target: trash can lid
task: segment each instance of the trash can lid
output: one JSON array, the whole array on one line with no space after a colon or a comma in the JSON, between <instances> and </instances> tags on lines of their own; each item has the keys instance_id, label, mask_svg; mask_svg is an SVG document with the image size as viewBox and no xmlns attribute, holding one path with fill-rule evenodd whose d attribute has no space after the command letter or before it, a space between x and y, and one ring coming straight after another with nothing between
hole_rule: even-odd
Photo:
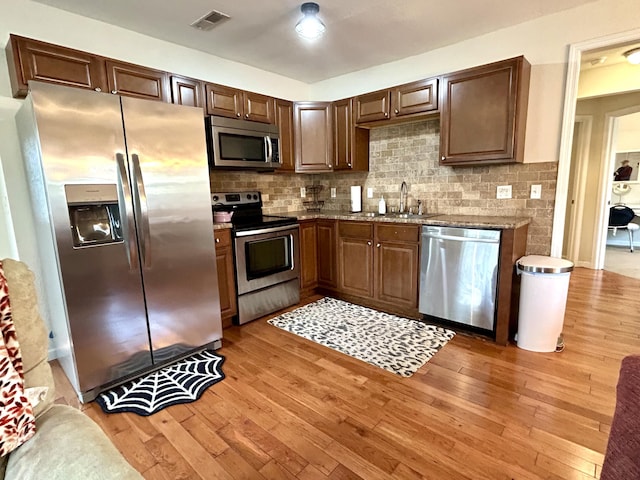
<instances>
[{"instance_id":1,"label":"trash can lid","mask_svg":"<svg viewBox=\"0 0 640 480\"><path fill-rule=\"evenodd\" d=\"M521 271L525 272L540 273L548 273L550 274L572 272L574 264L570 261L559 258L536 255L528 255L519 259L516 263L517 268Z\"/></svg>"}]
</instances>

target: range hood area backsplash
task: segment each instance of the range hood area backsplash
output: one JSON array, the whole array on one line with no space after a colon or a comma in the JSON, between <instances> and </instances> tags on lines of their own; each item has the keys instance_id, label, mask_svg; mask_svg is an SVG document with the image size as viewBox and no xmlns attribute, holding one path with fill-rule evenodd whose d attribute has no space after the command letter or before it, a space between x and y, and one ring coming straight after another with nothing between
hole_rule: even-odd
<instances>
[{"instance_id":1,"label":"range hood area backsplash","mask_svg":"<svg viewBox=\"0 0 640 480\"><path fill-rule=\"evenodd\" d=\"M408 205L417 210L417 199L421 200L426 207L426 211L445 214L507 216L519 216L530 217L527 254L550 255L553 210L557 175L557 163L553 162L453 168L439 165L439 121L435 119L372 129L370 133L370 171L362 173L341 172L315 175L286 173L228 172L216 171L211 174L211 191L259 190L263 193L264 209L266 213L290 212L304 210L299 188L316 183L324 186L319 198L325 202L323 211L350 211L350 186L359 184L363 190L363 211L377 211L379 196L384 195L387 207L398 206L402 180L408 184ZM497 185L512 185L512 198L499 200L495 198ZM531 184L542 184L542 199L529 199ZM330 187L337 188L337 198L330 198ZM366 198L367 188L373 188L374 198Z\"/></svg>"}]
</instances>

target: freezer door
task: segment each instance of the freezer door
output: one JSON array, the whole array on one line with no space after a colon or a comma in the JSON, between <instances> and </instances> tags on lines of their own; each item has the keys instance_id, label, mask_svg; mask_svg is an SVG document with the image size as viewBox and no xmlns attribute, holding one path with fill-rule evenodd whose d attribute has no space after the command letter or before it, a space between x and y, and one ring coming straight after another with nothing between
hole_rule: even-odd
<instances>
[{"instance_id":1,"label":"freezer door","mask_svg":"<svg viewBox=\"0 0 640 480\"><path fill-rule=\"evenodd\" d=\"M33 83L30 90L33 107L31 122L24 118L20 125L23 135L31 136L34 148L25 155L30 170L44 185L43 189L33 187L32 200L38 223L49 222L53 233L47 238L39 236L38 242L56 242L55 258L49 255L42 259L45 269L59 271L61 291L56 295L62 295L66 301L68 332L55 331L56 336L70 333L68 350L61 352L61 356L75 359L79 392L86 392L151 365L151 359L131 197L119 97L112 95L47 84ZM50 300L50 308L60 301Z\"/></svg>"},{"instance_id":2,"label":"freezer door","mask_svg":"<svg viewBox=\"0 0 640 480\"><path fill-rule=\"evenodd\" d=\"M424 226L422 233L421 271L420 280L419 311L424 314L490 331L494 331L495 306L501 231L489 230Z\"/></svg>"},{"instance_id":3,"label":"freezer door","mask_svg":"<svg viewBox=\"0 0 640 480\"><path fill-rule=\"evenodd\" d=\"M201 109L123 97L122 103L125 132L134 197L144 288L147 305L151 343L155 363L162 363L167 359L222 338L209 180L203 113Z\"/></svg>"}]
</instances>

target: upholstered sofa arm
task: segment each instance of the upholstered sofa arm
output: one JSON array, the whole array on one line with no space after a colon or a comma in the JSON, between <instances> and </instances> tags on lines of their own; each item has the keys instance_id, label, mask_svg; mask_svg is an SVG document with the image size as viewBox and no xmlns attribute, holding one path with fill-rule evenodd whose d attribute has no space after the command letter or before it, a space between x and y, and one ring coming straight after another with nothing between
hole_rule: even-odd
<instances>
[{"instance_id":1,"label":"upholstered sofa arm","mask_svg":"<svg viewBox=\"0 0 640 480\"><path fill-rule=\"evenodd\" d=\"M640 356L627 356L622 361L617 388L616 406L608 442L607 449L600 478L606 480L640 479Z\"/></svg>"}]
</instances>

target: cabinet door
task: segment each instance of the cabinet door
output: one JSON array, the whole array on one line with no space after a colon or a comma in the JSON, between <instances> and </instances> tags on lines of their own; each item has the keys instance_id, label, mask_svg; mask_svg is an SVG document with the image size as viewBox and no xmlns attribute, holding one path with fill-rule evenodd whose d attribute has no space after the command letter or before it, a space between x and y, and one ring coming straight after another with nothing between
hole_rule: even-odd
<instances>
[{"instance_id":1,"label":"cabinet door","mask_svg":"<svg viewBox=\"0 0 640 480\"><path fill-rule=\"evenodd\" d=\"M371 240L345 237L339 240L339 289L342 293L369 298L373 298L373 248Z\"/></svg>"},{"instance_id":2,"label":"cabinet door","mask_svg":"<svg viewBox=\"0 0 640 480\"><path fill-rule=\"evenodd\" d=\"M338 290L343 293L368 298L373 298L373 227L371 223L347 221L339 221L338 226Z\"/></svg>"},{"instance_id":3,"label":"cabinet door","mask_svg":"<svg viewBox=\"0 0 640 480\"><path fill-rule=\"evenodd\" d=\"M293 103L289 101L277 99L276 102L276 121L279 131L280 158L282 165L278 171L285 171L290 172L295 171L294 142L293 119Z\"/></svg>"},{"instance_id":4,"label":"cabinet door","mask_svg":"<svg viewBox=\"0 0 640 480\"><path fill-rule=\"evenodd\" d=\"M166 72L151 69L135 65L110 60L106 60L106 64L108 87L111 93L127 96L168 102L170 97L168 90L168 76Z\"/></svg>"},{"instance_id":5,"label":"cabinet door","mask_svg":"<svg viewBox=\"0 0 640 480\"><path fill-rule=\"evenodd\" d=\"M432 78L419 81L397 87L391 91L391 104L392 116L397 117L410 114L423 113L438 109L437 94L437 78Z\"/></svg>"},{"instance_id":6,"label":"cabinet door","mask_svg":"<svg viewBox=\"0 0 640 480\"><path fill-rule=\"evenodd\" d=\"M223 328L229 327L232 323L232 317L237 314L237 305L235 283L235 273L233 253L231 246L231 238L229 230L216 230L214 234L216 245L216 257L220 305Z\"/></svg>"},{"instance_id":7,"label":"cabinet door","mask_svg":"<svg viewBox=\"0 0 640 480\"><path fill-rule=\"evenodd\" d=\"M35 80L67 86L100 91L106 91L107 87L105 68L105 62L103 58L83 52L11 35L6 50L13 97L25 97L28 90L27 81Z\"/></svg>"},{"instance_id":8,"label":"cabinet door","mask_svg":"<svg viewBox=\"0 0 640 480\"><path fill-rule=\"evenodd\" d=\"M355 97L355 104L354 106L356 118L356 124L364 123L379 120L383 120L389 118L390 92L389 90L384 90L382 91L374 92Z\"/></svg>"},{"instance_id":9,"label":"cabinet door","mask_svg":"<svg viewBox=\"0 0 640 480\"><path fill-rule=\"evenodd\" d=\"M522 162L530 70L528 62L522 57L513 59L455 73L443 77L442 84L441 127L440 141L441 161L443 165Z\"/></svg>"},{"instance_id":10,"label":"cabinet door","mask_svg":"<svg viewBox=\"0 0 640 480\"><path fill-rule=\"evenodd\" d=\"M299 102L294 104L294 126L295 140L296 172L324 172L332 170L333 156L332 127L331 102Z\"/></svg>"},{"instance_id":11,"label":"cabinet door","mask_svg":"<svg viewBox=\"0 0 640 480\"><path fill-rule=\"evenodd\" d=\"M205 83L207 113L211 115L215 115L234 118L241 118L243 114L243 91L215 84Z\"/></svg>"},{"instance_id":12,"label":"cabinet door","mask_svg":"<svg viewBox=\"0 0 640 480\"><path fill-rule=\"evenodd\" d=\"M351 99L345 99L333 103L333 131L334 153L334 169L337 170L351 169L351 140L352 116Z\"/></svg>"},{"instance_id":13,"label":"cabinet door","mask_svg":"<svg viewBox=\"0 0 640 480\"><path fill-rule=\"evenodd\" d=\"M244 106L244 118L247 120L260 122L264 123L275 124L275 102L274 98L250 92L244 92L243 100Z\"/></svg>"},{"instance_id":14,"label":"cabinet door","mask_svg":"<svg viewBox=\"0 0 640 480\"><path fill-rule=\"evenodd\" d=\"M197 107L203 107L204 104L203 99L203 84L201 81L182 76L172 75L171 78L172 103L182 105Z\"/></svg>"},{"instance_id":15,"label":"cabinet door","mask_svg":"<svg viewBox=\"0 0 640 480\"><path fill-rule=\"evenodd\" d=\"M308 291L317 287L318 278L317 261L317 241L316 220L309 221L300 221L300 286L301 290Z\"/></svg>"},{"instance_id":16,"label":"cabinet door","mask_svg":"<svg viewBox=\"0 0 640 480\"><path fill-rule=\"evenodd\" d=\"M378 300L400 306L414 309L418 307L419 249L419 244L403 243L376 242L376 260L375 277L376 281L375 296Z\"/></svg>"},{"instance_id":17,"label":"cabinet door","mask_svg":"<svg viewBox=\"0 0 640 480\"><path fill-rule=\"evenodd\" d=\"M330 220L318 219L317 223L318 271L318 281L319 285L328 288L333 289L337 287L336 229L336 220Z\"/></svg>"}]
</instances>

